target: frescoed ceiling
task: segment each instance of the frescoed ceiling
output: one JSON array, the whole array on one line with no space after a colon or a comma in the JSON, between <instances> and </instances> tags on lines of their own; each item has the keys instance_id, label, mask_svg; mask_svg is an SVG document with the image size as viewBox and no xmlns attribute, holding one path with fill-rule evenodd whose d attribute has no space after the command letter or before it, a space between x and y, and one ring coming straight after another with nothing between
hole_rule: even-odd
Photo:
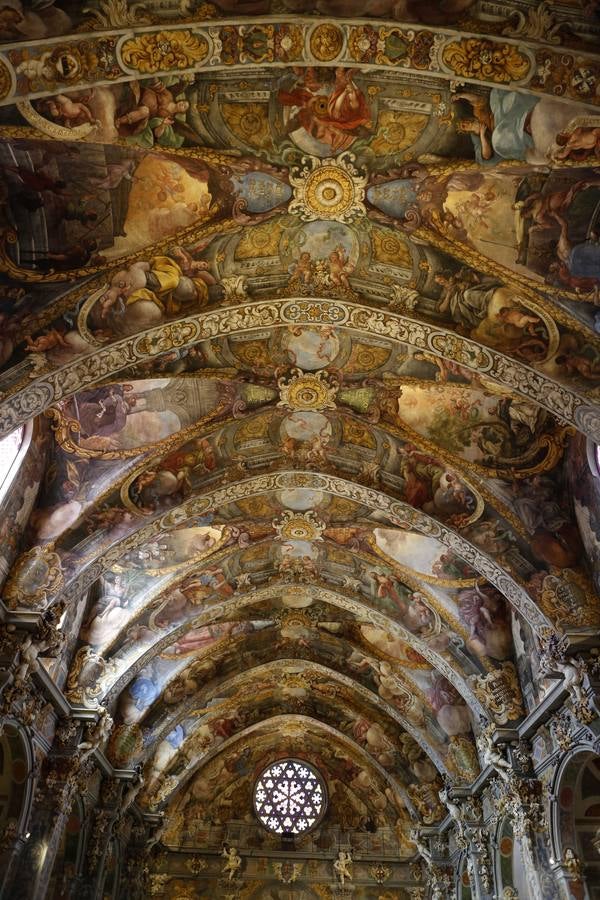
<instances>
[{"instance_id":1,"label":"frescoed ceiling","mask_svg":"<svg viewBox=\"0 0 600 900\"><path fill-rule=\"evenodd\" d=\"M519 3L305 0L24 2L5 0L0 5L0 433L36 418L34 450L46 458L45 479L18 554L5 547L3 600L14 613L40 613L57 604L74 653L70 672L53 672L72 705L109 710L115 724L105 755L119 769L143 767L145 781L136 803L145 813L167 811L169 846L193 846L199 830L251 812L250 787L265 764L287 754L314 761L329 781L332 821L352 829L392 828L406 859L414 855L410 826L437 823L446 813L437 796L444 779L469 784L481 771L475 740L483 724L513 725L541 700L535 650L551 629L583 641L600 624L600 520L588 503L586 448L600 441L600 62L597 54L600 21L590 6Z\"/></svg>"}]
</instances>

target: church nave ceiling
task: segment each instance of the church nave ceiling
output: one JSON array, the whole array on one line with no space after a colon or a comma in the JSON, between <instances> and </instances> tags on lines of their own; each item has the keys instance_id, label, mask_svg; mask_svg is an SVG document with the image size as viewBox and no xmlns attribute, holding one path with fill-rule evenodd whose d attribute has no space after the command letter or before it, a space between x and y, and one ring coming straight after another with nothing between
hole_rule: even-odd
<instances>
[{"instance_id":1,"label":"church nave ceiling","mask_svg":"<svg viewBox=\"0 0 600 900\"><path fill-rule=\"evenodd\" d=\"M0 8L0 435L27 425L19 491L5 508L0 559L6 615L31 627L56 620L65 636L66 657L44 658L46 676L80 717L108 722L101 748L106 766L140 779L134 797L139 820L164 823L163 843L173 850L197 849L233 820L250 827L254 779L285 752L318 766L329 786L330 813L302 846L327 846L334 829L390 840L399 863L415 861L414 827L440 828L449 811L439 793L447 782L464 793L489 774L480 735L514 735L554 687L539 659L554 631L575 651L594 643L600 621L600 531L597 445L600 441L600 79L598 19L580 3L548 4L394 0L251 0L210 2L12 1ZM80 735L62 731L61 755L75 752Z\"/></svg>"}]
</instances>

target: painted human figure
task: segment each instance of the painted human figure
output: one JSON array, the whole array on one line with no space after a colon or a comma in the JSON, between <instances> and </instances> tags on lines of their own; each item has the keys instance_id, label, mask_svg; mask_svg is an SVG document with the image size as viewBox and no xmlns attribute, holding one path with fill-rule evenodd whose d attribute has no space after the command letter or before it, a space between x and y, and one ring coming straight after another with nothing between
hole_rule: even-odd
<instances>
[{"instance_id":1,"label":"painted human figure","mask_svg":"<svg viewBox=\"0 0 600 900\"><path fill-rule=\"evenodd\" d=\"M471 107L472 117L456 120L457 131L471 135L478 161L491 163L506 159L541 163L546 161L552 146L556 130L566 126L572 117L572 113L567 104L563 104L553 98L539 98L516 91L505 91L493 87L488 97L478 93L467 91L457 93L452 97L453 102L463 101ZM553 130L548 130L548 121L553 123Z\"/></svg>"},{"instance_id":2,"label":"painted human figure","mask_svg":"<svg viewBox=\"0 0 600 900\"><path fill-rule=\"evenodd\" d=\"M121 135L144 147L151 148L156 144L165 147L180 148L184 141L184 137L176 132L173 127L177 115L185 114L189 108L189 101L176 99L182 92L187 82L181 82L170 87L163 84L158 78L141 90L137 84L133 90L137 90L136 105L116 118L115 123Z\"/></svg>"},{"instance_id":3,"label":"painted human figure","mask_svg":"<svg viewBox=\"0 0 600 900\"><path fill-rule=\"evenodd\" d=\"M280 90L277 98L283 105L297 109L288 122L286 131L290 132L302 128L315 139L326 144L336 153L346 149L352 144L360 127L371 128L371 115L364 95L354 82L354 70L339 67L335 71L335 83L330 94L324 94L314 68L309 67L303 71L303 80L290 91Z\"/></svg>"},{"instance_id":4,"label":"painted human figure","mask_svg":"<svg viewBox=\"0 0 600 900\"><path fill-rule=\"evenodd\" d=\"M352 290L347 276L353 271L353 267L349 261L343 246L339 245L329 255L329 276L332 283L336 286L343 287L347 290Z\"/></svg>"}]
</instances>

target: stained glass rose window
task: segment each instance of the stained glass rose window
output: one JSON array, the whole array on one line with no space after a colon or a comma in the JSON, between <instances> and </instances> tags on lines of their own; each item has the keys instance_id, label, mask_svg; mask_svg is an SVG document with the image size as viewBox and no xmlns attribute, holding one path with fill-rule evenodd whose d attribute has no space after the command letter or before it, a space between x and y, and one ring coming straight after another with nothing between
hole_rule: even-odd
<instances>
[{"instance_id":1,"label":"stained glass rose window","mask_svg":"<svg viewBox=\"0 0 600 900\"><path fill-rule=\"evenodd\" d=\"M284 759L271 764L257 779L254 791L254 806L258 819L267 830L279 835L298 835L306 833L320 822L326 809L326 788L323 779L315 769L304 761L291 759Z\"/></svg>"}]
</instances>

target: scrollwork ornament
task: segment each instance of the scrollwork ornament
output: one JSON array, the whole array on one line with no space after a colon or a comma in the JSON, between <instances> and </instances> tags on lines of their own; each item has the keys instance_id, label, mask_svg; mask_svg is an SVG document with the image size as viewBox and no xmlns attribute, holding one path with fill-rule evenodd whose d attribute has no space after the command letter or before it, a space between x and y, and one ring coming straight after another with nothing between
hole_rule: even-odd
<instances>
[{"instance_id":1,"label":"scrollwork ornament","mask_svg":"<svg viewBox=\"0 0 600 900\"><path fill-rule=\"evenodd\" d=\"M513 744L512 749L512 757L515 764L520 773L529 776L533 775L534 770L534 766L532 754L532 747L530 741L523 739Z\"/></svg>"},{"instance_id":2,"label":"scrollwork ornament","mask_svg":"<svg viewBox=\"0 0 600 900\"><path fill-rule=\"evenodd\" d=\"M207 860L199 856L196 856L186 860L186 867L195 875L199 875L203 871L204 871L208 868L208 864Z\"/></svg>"},{"instance_id":3,"label":"scrollwork ornament","mask_svg":"<svg viewBox=\"0 0 600 900\"><path fill-rule=\"evenodd\" d=\"M89 868L92 872L96 871L108 840L107 836L111 826L114 817L114 813L105 809L95 809L92 831L89 840L87 851L87 856Z\"/></svg>"},{"instance_id":4,"label":"scrollwork ornament","mask_svg":"<svg viewBox=\"0 0 600 900\"><path fill-rule=\"evenodd\" d=\"M437 355L448 356L451 350L453 360L470 369L482 373L538 403L572 424L577 414L584 417L577 427L595 440L600 440L600 419L595 409L583 403L580 396L543 375L497 352L482 348L474 342L435 326L403 319L400 315L364 307L357 304L298 298L294 300L276 300L201 312L176 325L192 326L185 346L222 335L285 323L318 323L343 324L423 349L432 349ZM35 381L3 401L0 407L0 435L5 434L47 408L54 402L136 363L158 355L166 329L172 328L172 324L154 327L136 338L127 338L97 350L82 359L68 364L46 376L44 381ZM180 329L177 340L185 338ZM585 408L591 416L581 412Z\"/></svg>"},{"instance_id":5,"label":"scrollwork ornament","mask_svg":"<svg viewBox=\"0 0 600 900\"><path fill-rule=\"evenodd\" d=\"M377 884L382 884L391 878L392 874L392 870L390 866L387 866L382 863L372 865L369 869L369 874Z\"/></svg>"},{"instance_id":6,"label":"scrollwork ornament","mask_svg":"<svg viewBox=\"0 0 600 900\"><path fill-rule=\"evenodd\" d=\"M73 662L67 683L67 697L72 704L90 706L94 708L98 708L98 699L103 690L101 680L107 669L107 664L103 657L88 646L80 649Z\"/></svg>"},{"instance_id":7,"label":"scrollwork ornament","mask_svg":"<svg viewBox=\"0 0 600 900\"><path fill-rule=\"evenodd\" d=\"M500 667L483 676L472 676L471 681L475 694L481 702L494 716L497 723L503 725L524 715L521 691L515 666L512 662L504 661Z\"/></svg>"},{"instance_id":8,"label":"scrollwork ornament","mask_svg":"<svg viewBox=\"0 0 600 900\"><path fill-rule=\"evenodd\" d=\"M149 894L152 896L163 894L165 888L173 876L169 874L164 873L162 874L150 874L147 880L148 890Z\"/></svg>"},{"instance_id":9,"label":"scrollwork ornament","mask_svg":"<svg viewBox=\"0 0 600 900\"><path fill-rule=\"evenodd\" d=\"M454 894L452 890L452 877L449 872L437 866L433 866L430 870L431 886L431 900L451 900Z\"/></svg>"},{"instance_id":10,"label":"scrollwork ornament","mask_svg":"<svg viewBox=\"0 0 600 900\"><path fill-rule=\"evenodd\" d=\"M285 861L281 863L274 863L273 868L278 880L279 881L285 884L290 884L296 882L300 876L302 871L302 864L292 863L288 861Z\"/></svg>"},{"instance_id":11,"label":"scrollwork ornament","mask_svg":"<svg viewBox=\"0 0 600 900\"><path fill-rule=\"evenodd\" d=\"M11 850L15 847L17 840L20 836L17 821L11 820L4 824L3 833L0 837L0 852L5 852Z\"/></svg>"},{"instance_id":12,"label":"scrollwork ornament","mask_svg":"<svg viewBox=\"0 0 600 900\"><path fill-rule=\"evenodd\" d=\"M4 596L10 609L24 607L29 609L44 607L48 604L50 598L60 590L64 583L64 579L60 557L54 550L52 543L42 547L36 546L20 556L14 567L10 578L4 590Z\"/></svg>"},{"instance_id":13,"label":"scrollwork ornament","mask_svg":"<svg viewBox=\"0 0 600 900\"><path fill-rule=\"evenodd\" d=\"M209 45L204 35L195 33L189 30L172 30L139 34L126 40L121 47L121 55L124 63L132 70L145 75L153 75L162 71L166 72L187 69L202 63L209 54Z\"/></svg>"},{"instance_id":14,"label":"scrollwork ornament","mask_svg":"<svg viewBox=\"0 0 600 900\"><path fill-rule=\"evenodd\" d=\"M51 384L37 380L35 384L29 385L21 392L8 399L0 415L0 430L3 434L7 434L20 424L42 413L53 401L55 397L55 392Z\"/></svg>"},{"instance_id":15,"label":"scrollwork ornament","mask_svg":"<svg viewBox=\"0 0 600 900\"><path fill-rule=\"evenodd\" d=\"M548 825L543 795L543 785L538 779L526 779L513 775L510 779L501 784L497 778L492 788L496 812L500 816L509 816L511 820L514 834L516 838L530 838L532 832L542 832L546 830Z\"/></svg>"},{"instance_id":16,"label":"scrollwork ornament","mask_svg":"<svg viewBox=\"0 0 600 900\"><path fill-rule=\"evenodd\" d=\"M563 708L555 714L550 723L550 730L554 741L559 750L566 752L572 747L575 741L574 735L575 731L574 724L570 712L567 708Z\"/></svg>"},{"instance_id":17,"label":"scrollwork ornament","mask_svg":"<svg viewBox=\"0 0 600 900\"><path fill-rule=\"evenodd\" d=\"M562 40L560 32L565 27L565 23L557 21L549 3L543 1L536 7L530 7L524 12L517 10L513 10L508 17L508 24L503 28L502 33L507 36L512 37L529 38L535 40L540 40L547 44L560 44Z\"/></svg>"},{"instance_id":18,"label":"scrollwork ornament","mask_svg":"<svg viewBox=\"0 0 600 900\"><path fill-rule=\"evenodd\" d=\"M528 55L523 54L518 47L512 44L494 43L488 40L471 37L450 42L445 45L442 52L442 60L449 69L460 77L505 84L524 80L531 69L532 62Z\"/></svg>"},{"instance_id":19,"label":"scrollwork ornament","mask_svg":"<svg viewBox=\"0 0 600 900\"><path fill-rule=\"evenodd\" d=\"M484 890L489 893L493 888L492 868L488 854L488 846L484 830L480 829L473 833L472 848L474 853L469 857L472 862L474 872L478 877Z\"/></svg>"}]
</instances>

